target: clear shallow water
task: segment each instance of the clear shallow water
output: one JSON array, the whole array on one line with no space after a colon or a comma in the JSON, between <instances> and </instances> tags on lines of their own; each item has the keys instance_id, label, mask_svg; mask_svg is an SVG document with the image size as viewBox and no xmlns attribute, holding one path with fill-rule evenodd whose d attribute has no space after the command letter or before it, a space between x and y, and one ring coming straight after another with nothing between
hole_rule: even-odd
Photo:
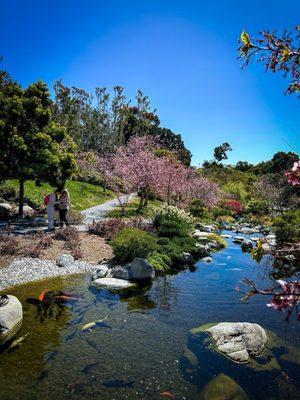
<instances>
[{"instance_id":1,"label":"clear shallow water","mask_svg":"<svg viewBox=\"0 0 300 400\"><path fill-rule=\"evenodd\" d=\"M233 378L247 392L249 399L300 399L300 387L299 383L300 369L298 355L292 360L279 359L280 368L291 377L291 383L286 383L281 377L279 369L269 371L253 369L248 366L235 364L223 357L208 350L207 345L198 343L189 333L191 329L210 322L237 321L257 322L265 328L275 333L282 342L276 348L277 355L284 354L289 351L296 355L295 348L299 349L300 323L293 318L289 324L284 323L284 314L266 308L267 298L256 296L247 305L240 302L241 294L233 290L244 277L254 279L260 288L270 285L270 267L259 265L252 260L249 254L241 252L240 246L229 241L226 249L213 255L213 263L199 262L194 272L187 270L171 276L158 278L149 286L121 294L112 293L107 290L98 290L90 287L90 276L62 277L13 288L8 293L16 295L22 301L24 309L24 319L22 328L17 337L30 333L21 346L10 353L4 352L0 354L0 399L138 399L160 399L160 393L170 389L176 399L200 399L199 393L209 381L221 372ZM67 305L56 319L55 311L52 316L37 317L37 308L24 300L29 297L37 297L43 289L64 291L82 295L83 301ZM106 317L107 327L98 327L91 331L82 332L81 327L88 322ZM187 348L195 354L197 364L191 369L183 355ZM107 387L102 384L112 380L123 380L129 387ZM266 361L263 357L260 362L263 366ZM294 346L292 352L287 346Z\"/></svg>"}]
</instances>

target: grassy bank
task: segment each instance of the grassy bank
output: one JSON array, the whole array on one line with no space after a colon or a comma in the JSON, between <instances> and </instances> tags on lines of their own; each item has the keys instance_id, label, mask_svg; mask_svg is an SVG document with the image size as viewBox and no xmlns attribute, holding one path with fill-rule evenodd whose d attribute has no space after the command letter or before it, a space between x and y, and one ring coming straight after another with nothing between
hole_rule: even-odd
<instances>
[{"instance_id":1,"label":"grassy bank","mask_svg":"<svg viewBox=\"0 0 300 400\"><path fill-rule=\"evenodd\" d=\"M115 193L107 189L105 194L102 187L82 182L69 180L66 184L66 187L70 193L72 208L78 211L80 211L104 202L115 197ZM45 195L54 189L47 183L43 183L42 186L36 186L34 181L27 181L25 185L25 195L27 202L37 207L43 205ZM14 186L16 193L18 196L18 180L7 180L4 186ZM16 201L16 198L11 200ZM0 189L1 191L1 184Z\"/></svg>"}]
</instances>

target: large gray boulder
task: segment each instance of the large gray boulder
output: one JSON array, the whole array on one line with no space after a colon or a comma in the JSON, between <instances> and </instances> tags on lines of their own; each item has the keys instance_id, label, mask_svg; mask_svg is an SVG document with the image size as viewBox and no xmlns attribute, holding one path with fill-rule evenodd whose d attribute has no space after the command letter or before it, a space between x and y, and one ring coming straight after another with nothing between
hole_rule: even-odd
<instances>
[{"instance_id":1,"label":"large gray boulder","mask_svg":"<svg viewBox=\"0 0 300 400\"><path fill-rule=\"evenodd\" d=\"M259 325L254 323L242 322L233 323L227 322L223 322L211 327L206 330L213 338L219 351L232 360L239 363L244 363L248 362L250 357L258 357L264 350L268 340L265 330Z\"/></svg>"},{"instance_id":2,"label":"large gray boulder","mask_svg":"<svg viewBox=\"0 0 300 400\"><path fill-rule=\"evenodd\" d=\"M10 216L12 211L12 208L10 204L6 203L0 203L0 217L5 218Z\"/></svg>"},{"instance_id":3,"label":"large gray boulder","mask_svg":"<svg viewBox=\"0 0 300 400\"><path fill-rule=\"evenodd\" d=\"M8 295L8 303L0 307L0 346L6 342L14 337L21 327L22 323L23 315L22 305L16 296Z\"/></svg>"},{"instance_id":4,"label":"large gray boulder","mask_svg":"<svg viewBox=\"0 0 300 400\"><path fill-rule=\"evenodd\" d=\"M155 273L154 268L150 265L148 261L142 258L140 258L136 257L132 262L130 265L128 269L129 275L129 279L134 280L146 280L153 279L155 275Z\"/></svg>"}]
</instances>

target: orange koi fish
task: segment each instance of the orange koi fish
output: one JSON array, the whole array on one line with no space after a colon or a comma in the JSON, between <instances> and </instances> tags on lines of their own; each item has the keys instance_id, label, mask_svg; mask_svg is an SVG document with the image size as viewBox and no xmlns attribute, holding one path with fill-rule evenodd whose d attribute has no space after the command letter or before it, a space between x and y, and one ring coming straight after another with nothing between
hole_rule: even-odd
<instances>
[{"instance_id":1,"label":"orange koi fish","mask_svg":"<svg viewBox=\"0 0 300 400\"><path fill-rule=\"evenodd\" d=\"M46 294L46 291L45 290L38 296L38 300L42 302L42 300L43 302Z\"/></svg>"},{"instance_id":2,"label":"orange koi fish","mask_svg":"<svg viewBox=\"0 0 300 400\"><path fill-rule=\"evenodd\" d=\"M170 399L174 399L174 396L170 390L166 390L168 391L165 391L161 393L160 394L161 397L169 398Z\"/></svg>"}]
</instances>

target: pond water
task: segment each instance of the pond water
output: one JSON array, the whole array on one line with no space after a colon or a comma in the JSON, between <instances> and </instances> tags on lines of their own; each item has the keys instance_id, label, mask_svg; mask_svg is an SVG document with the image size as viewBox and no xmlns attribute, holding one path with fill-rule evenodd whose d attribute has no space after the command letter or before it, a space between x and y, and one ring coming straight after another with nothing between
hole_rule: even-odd
<instances>
[{"instance_id":1,"label":"pond water","mask_svg":"<svg viewBox=\"0 0 300 400\"><path fill-rule=\"evenodd\" d=\"M253 261L248 253L242 253L241 248L229 239L227 248L214 254L212 263L199 262L194 272L188 270L166 277L159 277L149 286L117 294L104 289L98 290L90 286L90 275L62 277L12 288L8 293L18 296L24 307L24 321L17 338L29 332L23 343L13 351L0 353L0 399L110 399L161 399L161 392L170 391L174 399L202 399L200 393L208 382L222 372L229 376L245 390L249 399L300 399L300 374L299 343L300 323L293 318L288 324L284 322L285 315L266 307L268 299L262 296L253 297L247 305L240 302L241 294L234 290L245 276L255 280L259 287L269 287L271 266L266 259L262 266ZM192 329L206 323L224 321L242 321L255 322L277 335L277 344L273 354L278 362L276 369L263 368L266 362L263 358L256 364L262 368L253 368L245 365L235 364L221 355L208 351L206 344L197 344L188 332ZM82 301L68 304L59 312L55 309L47 315L37 315L37 309L34 305L26 303L26 298L37 297L44 290L61 290L83 296ZM81 331L82 326L89 322L106 318L105 323L91 330ZM184 356L187 350L194 356L193 369L188 365ZM288 382L283 377L282 371L291 378ZM291 357L281 357L282 353Z\"/></svg>"}]
</instances>

